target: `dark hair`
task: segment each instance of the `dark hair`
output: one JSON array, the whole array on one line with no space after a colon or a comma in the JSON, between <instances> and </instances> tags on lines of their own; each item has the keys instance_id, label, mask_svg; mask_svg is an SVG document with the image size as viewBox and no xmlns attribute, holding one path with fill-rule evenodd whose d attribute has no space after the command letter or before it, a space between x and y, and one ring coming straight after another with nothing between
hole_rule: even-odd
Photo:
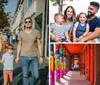
<instances>
[{"instance_id":1,"label":"dark hair","mask_svg":"<svg viewBox=\"0 0 100 85\"><path fill-rule=\"evenodd\" d=\"M87 19L87 17L86 13L82 12L81 13L77 15L77 21L79 21L79 18L81 14L84 14L86 17Z\"/></svg>"},{"instance_id":2,"label":"dark hair","mask_svg":"<svg viewBox=\"0 0 100 85\"><path fill-rule=\"evenodd\" d=\"M98 9L99 9L100 6L98 2L93 2L95 1L91 2L90 1L90 5L92 5Z\"/></svg>"},{"instance_id":3,"label":"dark hair","mask_svg":"<svg viewBox=\"0 0 100 85\"><path fill-rule=\"evenodd\" d=\"M73 11L73 15L71 19L73 21L75 21L76 17L76 13L74 7L73 6L69 6L65 9L64 13L64 17L65 21L67 17L66 14L66 10L67 12L68 8L71 8Z\"/></svg>"},{"instance_id":4,"label":"dark hair","mask_svg":"<svg viewBox=\"0 0 100 85\"><path fill-rule=\"evenodd\" d=\"M54 20L56 21L56 17L59 15L63 16L64 15L60 13L56 13L54 16Z\"/></svg>"},{"instance_id":5,"label":"dark hair","mask_svg":"<svg viewBox=\"0 0 100 85\"><path fill-rule=\"evenodd\" d=\"M32 23L32 20L31 17L27 17L23 20L26 21L28 19L30 19Z\"/></svg>"}]
</instances>

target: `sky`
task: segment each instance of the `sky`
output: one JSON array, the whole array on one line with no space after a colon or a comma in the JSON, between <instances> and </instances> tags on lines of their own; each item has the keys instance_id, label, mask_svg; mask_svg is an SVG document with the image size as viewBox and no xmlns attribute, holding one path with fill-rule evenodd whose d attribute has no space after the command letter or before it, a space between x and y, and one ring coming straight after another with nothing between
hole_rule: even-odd
<instances>
[{"instance_id":1,"label":"sky","mask_svg":"<svg viewBox=\"0 0 100 85\"><path fill-rule=\"evenodd\" d=\"M93 1L93 0L73 0L73 2L69 1L66 1L65 4L68 4L63 7L63 12L66 8L66 7L70 5L74 7L76 11L76 14L79 14L81 12L85 12L87 15L87 10L90 2ZM50 23L53 23L54 22L54 18L53 20L54 17L54 14L57 13L58 13L58 6L52 6L52 3L50 1L49 14ZM100 16L100 8L99 11L99 12L95 15ZM100 0L94 0L95 1L99 3L100 5Z\"/></svg>"},{"instance_id":2,"label":"sky","mask_svg":"<svg viewBox=\"0 0 100 85\"><path fill-rule=\"evenodd\" d=\"M5 6L5 12L11 12L11 16L14 16L14 12L15 12L18 0L8 0L8 5Z\"/></svg>"}]
</instances>

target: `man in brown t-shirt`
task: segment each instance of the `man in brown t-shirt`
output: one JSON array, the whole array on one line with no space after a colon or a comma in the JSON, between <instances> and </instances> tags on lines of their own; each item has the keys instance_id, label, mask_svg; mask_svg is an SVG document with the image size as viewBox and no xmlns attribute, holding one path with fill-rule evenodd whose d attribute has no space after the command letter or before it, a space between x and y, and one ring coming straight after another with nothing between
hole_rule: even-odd
<instances>
[{"instance_id":1,"label":"man in brown t-shirt","mask_svg":"<svg viewBox=\"0 0 100 85\"><path fill-rule=\"evenodd\" d=\"M20 56L21 61L23 74L23 85L28 85L29 71L29 67L32 73L32 78L30 84L30 85L34 85L36 81L36 80L39 76L39 71L38 73L39 68L38 70L39 66L38 67L40 61L40 65L41 64L43 63L42 52L42 47L40 38L40 34L38 30L32 29L32 19L30 17L26 17L28 18L25 18L25 30L21 32L20 33L18 37L19 42L18 44L17 51L17 55L16 62L20 61L19 60L19 54L21 57ZM38 50L37 49L39 49L39 55L40 53L39 62L38 60L38 56L37 58L38 54ZM37 47L38 44L38 48Z\"/></svg>"}]
</instances>

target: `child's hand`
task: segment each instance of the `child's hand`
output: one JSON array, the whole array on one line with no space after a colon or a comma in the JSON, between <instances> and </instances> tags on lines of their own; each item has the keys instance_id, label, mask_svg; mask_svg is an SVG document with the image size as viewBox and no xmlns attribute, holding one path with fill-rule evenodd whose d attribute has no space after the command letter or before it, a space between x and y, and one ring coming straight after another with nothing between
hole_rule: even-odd
<instances>
[{"instance_id":1,"label":"child's hand","mask_svg":"<svg viewBox=\"0 0 100 85\"><path fill-rule=\"evenodd\" d=\"M56 37L55 40L56 41L58 42L62 40L61 39L60 37Z\"/></svg>"},{"instance_id":2,"label":"child's hand","mask_svg":"<svg viewBox=\"0 0 100 85\"><path fill-rule=\"evenodd\" d=\"M74 37L73 42L77 42L77 40L79 39L75 38Z\"/></svg>"},{"instance_id":3,"label":"child's hand","mask_svg":"<svg viewBox=\"0 0 100 85\"><path fill-rule=\"evenodd\" d=\"M0 62L1 63L3 63L1 59Z\"/></svg>"},{"instance_id":4,"label":"child's hand","mask_svg":"<svg viewBox=\"0 0 100 85\"><path fill-rule=\"evenodd\" d=\"M68 42L72 42L70 40L66 40Z\"/></svg>"},{"instance_id":5,"label":"child's hand","mask_svg":"<svg viewBox=\"0 0 100 85\"><path fill-rule=\"evenodd\" d=\"M55 40L56 36L52 35L52 40Z\"/></svg>"},{"instance_id":6,"label":"child's hand","mask_svg":"<svg viewBox=\"0 0 100 85\"><path fill-rule=\"evenodd\" d=\"M79 40L84 37L83 35L79 37L78 40Z\"/></svg>"}]
</instances>

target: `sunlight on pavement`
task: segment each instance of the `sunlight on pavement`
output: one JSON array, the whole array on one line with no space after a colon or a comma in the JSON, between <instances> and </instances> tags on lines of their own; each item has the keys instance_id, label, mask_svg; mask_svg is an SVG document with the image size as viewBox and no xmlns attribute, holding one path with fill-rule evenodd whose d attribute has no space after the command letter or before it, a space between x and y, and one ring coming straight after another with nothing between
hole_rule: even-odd
<instances>
[{"instance_id":1,"label":"sunlight on pavement","mask_svg":"<svg viewBox=\"0 0 100 85\"><path fill-rule=\"evenodd\" d=\"M60 82L64 83L68 83L68 81L63 78L60 78Z\"/></svg>"},{"instance_id":2,"label":"sunlight on pavement","mask_svg":"<svg viewBox=\"0 0 100 85\"><path fill-rule=\"evenodd\" d=\"M73 75L71 74L66 74L66 75L71 77Z\"/></svg>"},{"instance_id":3,"label":"sunlight on pavement","mask_svg":"<svg viewBox=\"0 0 100 85\"><path fill-rule=\"evenodd\" d=\"M68 80L72 79L71 78L65 75L64 74L64 78Z\"/></svg>"}]
</instances>

